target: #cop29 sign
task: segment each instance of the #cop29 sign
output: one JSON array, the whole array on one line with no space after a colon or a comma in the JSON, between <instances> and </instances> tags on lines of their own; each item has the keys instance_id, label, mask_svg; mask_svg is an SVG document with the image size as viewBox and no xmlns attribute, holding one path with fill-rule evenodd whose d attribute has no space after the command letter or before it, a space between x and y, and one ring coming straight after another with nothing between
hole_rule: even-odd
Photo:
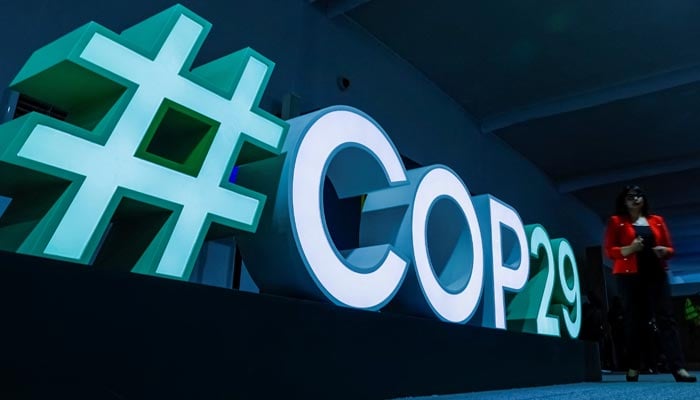
<instances>
[{"instance_id":1,"label":"#cop29 sign","mask_svg":"<svg viewBox=\"0 0 700 400\"><path fill-rule=\"evenodd\" d=\"M66 111L65 121L33 112L0 126L0 193L13 199L0 220L0 248L11 251L92 265L119 263L138 273L188 280L205 236L235 234L252 277L263 292L326 300L341 306L372 310L389 309L416 315L434 315L445 321L559 336L562 331L576 339L581 327L580 290L574 253L566 239L550 239L542 225L524 225L515 209L491 195L472 196L461 178L442 164L407 171L393 143L377 123L359 110L340 105L284 122L257 107L274 63L248 48L193 69L191 65L211 25L179 4L119 34L92 22L35 52L11 84L12 89ZM328 179L341 198L363 197L358 248L340 251L333 243L324 213L323 186Z\"/></svg>"}]
</instances>

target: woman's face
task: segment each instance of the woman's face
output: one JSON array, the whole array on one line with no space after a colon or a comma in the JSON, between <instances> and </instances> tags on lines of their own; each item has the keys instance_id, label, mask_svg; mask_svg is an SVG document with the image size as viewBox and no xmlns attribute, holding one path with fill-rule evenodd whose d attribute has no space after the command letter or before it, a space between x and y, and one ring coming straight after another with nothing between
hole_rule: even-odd
<instances>
[{"instance_id":1,"label":"woman's face","mask_svg":"<svg viewBox=\"0 0 700 400\"><path fill-rule=\"evenodd\" d=\"M629 210L640 210L644 203L644 197L641 193L637 192L629 192L625 197L625 204Z\"/></svg>"}]
</instances>

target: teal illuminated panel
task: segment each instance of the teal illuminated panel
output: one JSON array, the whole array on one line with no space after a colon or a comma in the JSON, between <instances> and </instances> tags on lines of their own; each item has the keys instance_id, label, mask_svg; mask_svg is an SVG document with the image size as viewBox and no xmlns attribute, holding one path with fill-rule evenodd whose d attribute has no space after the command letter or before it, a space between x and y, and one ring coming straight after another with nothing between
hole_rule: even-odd
<instances>
[{"instance_id":1,"label":"teal illuminated panel","mask_svg":"<svg viewBox=\"0 0 700 400\"><path fill-rule=\"evenodd\" d=\"M257 108L273 66L272 62L250 49L245 49L191 70L191 65L210 28L210 24L182 6L175 6L117 35L92 22L35 52L12 83L12 89L66 109L68 116L65 122L36 114L30 114L0 127L0 156L4 170L0 172L0 193L15 197L23 206L9 209L5 218L26 217L21 225L0 227L0 247L20 252L85 263L91 260L116 208L123 199L131 199L167 210L169 216L143 254L135 255L134 271L187 279L204 237L212 224L248 231L255 231L266 196L228 182L236 159L251 157L240 152L246 141L269 152L278 153L284 141L287 124ZM32 187L42 199L23 198L25 186Z\"/></svg>"}]
</instances>

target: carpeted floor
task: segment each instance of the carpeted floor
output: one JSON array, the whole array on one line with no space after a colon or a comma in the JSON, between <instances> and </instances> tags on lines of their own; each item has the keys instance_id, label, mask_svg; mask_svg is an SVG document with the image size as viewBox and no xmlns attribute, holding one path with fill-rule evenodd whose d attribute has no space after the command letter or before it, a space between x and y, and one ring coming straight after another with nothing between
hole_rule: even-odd
<instances>
[{"instance_id":1,"label":"carpeted floor","mask_svg":"<svg viewBox=\"0 0 700 400\"><path fill-rule=\"evenodd\" d=\"M700 400L700 383L676 383L671 374L641 375L639 383L626 383L624 374L605 374L602 382L561 385L518 389L491 391L439 396L415 397L410 399L451 400L540 400L623 400L627 399L636 400ZM696 376L700 376L700 372L690 372Z\"/></svg>"}]
</instances>

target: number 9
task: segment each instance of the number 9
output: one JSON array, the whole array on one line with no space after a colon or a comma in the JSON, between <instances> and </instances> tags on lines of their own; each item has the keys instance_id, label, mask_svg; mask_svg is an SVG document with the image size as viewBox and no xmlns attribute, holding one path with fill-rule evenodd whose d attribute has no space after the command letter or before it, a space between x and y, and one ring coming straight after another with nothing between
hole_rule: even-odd
<instances>
[{"instance_id":1,"label":"number 9","mask_svg":"<svg viewBox=\"0 0 700 400\"><path fill-rule=\"evenodd\" d=\"M552 306L557 314L561 314L560 323L561 327L565 328L571 338L577 338L580 332L582 319L581 301L580 296L580 285L577 266L571 245L566 239L555 239L551 242L558 269L557 274L559 282L555 287L552 299Z\"/></svg>"}]
</instances>

